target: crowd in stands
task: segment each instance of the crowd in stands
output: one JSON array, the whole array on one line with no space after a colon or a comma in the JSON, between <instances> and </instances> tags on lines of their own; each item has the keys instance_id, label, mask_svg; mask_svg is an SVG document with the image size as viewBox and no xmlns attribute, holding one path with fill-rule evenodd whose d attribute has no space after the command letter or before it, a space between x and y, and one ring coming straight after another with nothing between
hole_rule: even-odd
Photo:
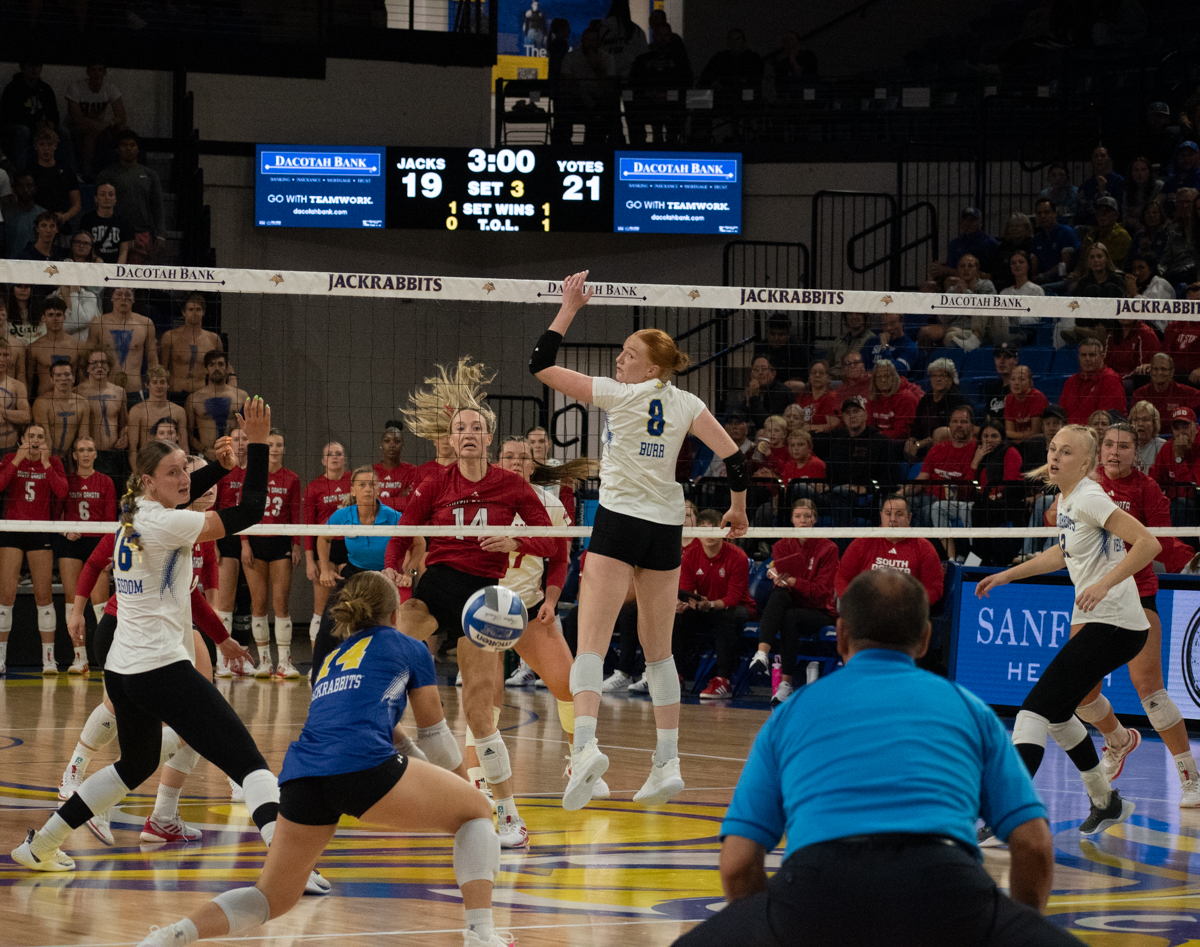
<instances>
[{"instance_id":1,"label":"crowd in stands","mask_svg":"<svg viewBox=\"0 0 1200 947\"><path fill-rule=\"evenodd\" d=\"M124 98L100 62L88 66L84 75L65 89L66 113L61 112L55 90L41 78L42 64L25 61L0 94L0 257L51 262L70 259L78 262L143 263L157 258L166 246L166 217L162 185L157 173L141 161L139 136L128 126Z\"/></svg>"}]
</instances>

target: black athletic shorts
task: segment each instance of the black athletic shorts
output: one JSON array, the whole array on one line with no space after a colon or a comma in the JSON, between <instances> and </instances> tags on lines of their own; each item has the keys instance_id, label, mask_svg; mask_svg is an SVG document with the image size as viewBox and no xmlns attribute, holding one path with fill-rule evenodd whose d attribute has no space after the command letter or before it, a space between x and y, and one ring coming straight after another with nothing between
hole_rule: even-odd
<instances>
[{"instance_id":1,"label":"black athletic shorts","mask_svg":"<svg viewBox=\"0 0 1200 947\"><path fill-rule=\"evenodd\" d=\"M67 540L65 534L55 534L54 544L56 556L60 559L71 559L86 561L94 550L102 537L98 536L82 536L77 540Z\"/></svg>"},{"instance_id":2,"label":"black athletic shorts","mask_svg":"<svg viewBox=\"0 0 1200 947\"><path fill-rule=\"evenodd\" d=\"M113 642L117 621L116 616L104 613L98 621L93 640L93 651L95 655L98 668L102 670L105 665L106 658Z\"/></svg>"},{"instance_id":3,"label":"black athletic shorts","mask_svg":"<svg viewBox=\"0 0 1200 947\"><path fill-rule=\"evenodd\" d=\"M669 571L681 567L682 525L674 526L661 524L608 510L598 505L594 518L591 537L587 548L588 552L613 558L633 566L658 571Z\"/></svg>"},{"instance_id":4,"label":"black athletic shorts","mask_svg":"<svg viewBox=\"0 0 1200 947\"><path fill-rule=\"evenodd\" d=\"M262 561L270 562L282 559L291 559L292 539L287 536L250 536L249 541L251 550L255 559Z\"/></svg>"},{"instance_id":5,"label":"black athletic shorts","mask_svg":"<svg viewBox=\"0 0 1200 947\"><path fill-rule=\"evenodd\" d=\"M17 548L27 553L29 552L53 549L53 534L40 532L33 533L29 532L0 532L0 548Z\"/></svg>"},{"instance_id":6,"label":"black athletic shorts","mask_svg":"<svg viewBox=\"0 0 1200 947\"><path fill-rule=\"evenodd\" d=\"M463 634L462 613L468 599L477 591L487 586L497 584L497 580L462 572L442 563L438 563L428 567L413 590L413 598L424 602L430 613L438 621L438 630L449 635L449 640L453 641Z\"/></svg>"},{"instance_id":7,"label":"black athletic shorts","mask_svg":"<svg viewBox=\"0 0 1200 947\"><path fill-rule=\"evenodd\" d=\"M232 558L240 560L241 554L241 537L237 535L227 535L216 540L216 545L219 555L223 558Z\"/></svg>"},{"instance_id":8,"label":"black athletic shorts","mask_svg":"<svg viewBox=\"0 0 1200 947\"><path fill-rule=\"evenodd\" d=\"M1156 601L1156 595L1152 594L1151 595L1141 596L1140 601L1141 606L1144 610L1154 612L1157 616L1158 612Z\"/></svg>"},{"instance_id":9,"label":"black athletic shorts","mask_svg":"<svg viewBox=\"0 0 1200 947\"><path fill-rule=\"evenodd\" d=\"M343 813L359 818L390 792L403 776L409 763L407 758L398 754L378 766L364 770L329 776L298 777L280 784L279 814L294 823L315 826L336 825Z\"/></svg>"},{"instance_id":10,"label":"black athletic shorts","mask_svg":"<svg viewBox=\"0 0 1200 947\"><path fill-rule=\"evenodd\" d=\"M331 539L330 555L329 553L331 565L343 565L349 562L348 557L348 552L344 538L339 537Z\"/></svg>"}]
</instances>

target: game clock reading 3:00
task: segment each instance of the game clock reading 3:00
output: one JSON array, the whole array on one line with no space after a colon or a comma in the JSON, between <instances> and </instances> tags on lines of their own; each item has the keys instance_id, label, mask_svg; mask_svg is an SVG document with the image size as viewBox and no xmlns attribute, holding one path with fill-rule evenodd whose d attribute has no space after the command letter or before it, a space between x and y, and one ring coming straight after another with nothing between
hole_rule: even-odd
<instances>
[{"instance_id":1,"label":"game clock reading 3:00","mask_svg":"<svg viewBox=\"0 0 1200 947\"><path fill-rule=\"evenodd\" d=\"M548 232L613 232L612 151L583 148L438 148L388 147L387 152L387 227L401 229L444 229L452 231L501 233L523 231Z\"/></svg>"}]
</instances>

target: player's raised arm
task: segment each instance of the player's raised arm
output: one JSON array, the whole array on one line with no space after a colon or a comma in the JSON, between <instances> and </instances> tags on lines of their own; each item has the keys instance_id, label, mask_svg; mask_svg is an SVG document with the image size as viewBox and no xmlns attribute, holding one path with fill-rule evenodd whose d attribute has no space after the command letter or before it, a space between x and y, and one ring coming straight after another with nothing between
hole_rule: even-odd
<instances>
[{"instance_id":1,"label":"player's raised arm","mask_svg":"<svg viewBox=\"0 0 1200 947\"><path fill-rule=\"evenodd\" d=\"M562 301L559 311L548 330L543 333L534 349L529 362L529 371L546 385L580 402L590 403L592 399L592 381L589 376L555 365L558 349L577 312L592 298L593 291L589 289L584 293L585 281L589 271L585 270L567 277L563 283Z\"/></svg>"}]
</instances>

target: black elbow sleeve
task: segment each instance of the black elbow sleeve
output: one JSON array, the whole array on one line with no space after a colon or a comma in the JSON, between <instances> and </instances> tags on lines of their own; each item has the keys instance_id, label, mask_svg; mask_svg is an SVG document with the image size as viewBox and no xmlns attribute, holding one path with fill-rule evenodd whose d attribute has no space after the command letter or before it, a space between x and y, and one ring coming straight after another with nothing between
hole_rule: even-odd
<instances>
[{"instance_id":1,"label":"black elbow sleeve","mask_svg":"<svg viewBox=\"0 0 1200 947\"><path fill-rule=\"evenodd\" d=\"M743 492L747 490L750 483L750 477L749 468L745 456L740 450L729 457L723 459L726 466L727 477L731 492Z\"/></svg>"},{"instance_id":2,"label":"black elbow sleeve","mask_svg":"<svg viewBox=\"0 0 1200 947\"><path fill-rule=\"evenodd\" d=\"M209 463L203 468L196 471L191 475L189 505L218 483L228 472L220 463L215 461Z\"/></svg>"},{"instance_id":3,"label":"black elbow sleeve","mask_svg":"<svg viewBox=\"0 0 1200 947\"><path fill-rule=\"evenodd\" d=\"M540 337L532 353L529 363L529 370L531 374L536 374L541 371L553 366L556 362L559 347L563 340L563 334L547 329Z\"/></svg>"},{"instance_id":4,"label":"black elbow sleeve","mask_svg":"<svg viewBox=\"0 0 1200 947\"><path fill-rule=\"evenodd\" d=\"M248 446L246 472L240 501L237 506L217 512L225 528L226 535L232 535L260 522L264 514L267 500L267 485L269 469L268 445L253 443Z\"/></svg>"}]
</instances>

